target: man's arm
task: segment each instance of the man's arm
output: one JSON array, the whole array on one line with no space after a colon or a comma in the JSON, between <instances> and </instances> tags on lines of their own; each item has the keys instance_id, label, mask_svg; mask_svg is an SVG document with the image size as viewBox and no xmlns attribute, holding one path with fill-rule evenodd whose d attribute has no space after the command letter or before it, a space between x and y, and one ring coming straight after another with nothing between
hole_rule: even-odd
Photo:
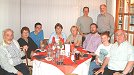
<instances>
[{"instance_id":1,"label":"man's arm","mask_svg":"<svg viewBox=\"0 0 134 75\"><path fill-rule=\"evenodd\" d=\"M108 65L109 59L109 57L105 57L105 58L101 67L95 74L95 75L99 75L97 74L102 73L103 75L104 71L104 68Z\"/></svg>"},{"instance_id":2,"label":"man's arm","mask_svg":"<svg viewBox=\"0 0 134 75\"><path fill-rule=\"evenodd\" d=\"M112 36L114 32L115 27L114 24L114 18L111 14L110 23L110 36Z\"/></svg>"},{"instance_id":3,"label":"man's arm","mask_svg":"<svg viewBox=\"0 0 134 75\"><path fill-rule=\"evenodd\" d=\"M78 18L76 24L78 28L78 31L80 35L84 36L84 35L80 28L80 18Z\"/></svg>"},{"instance_id":4,"label":"man's arm","mask_svg":"<svg viewBox=\"0 0 134 75\"><path fill-rule=\"evenodd\" d=\"M7 53L3 51L5 50L1 47L0 48L1 52L0 50L0 64L2 68L8 72L12 73L17 74L18 70L15 69L14 66L9 63L10 62L12 61L9 61L8 57L6 56L9 55L4 53Z\"/></svg>"},{"instance_id":5,"label":"man's arm","mask_svg":"<svg viewBox=\"0 0 134 75\"><path fill-rule=\"evenodd\" d=\"M134 61L128 61L128 62L123 72L123 74L128 74L130 72L134 65Z\"/></svg>"}]
</instances>

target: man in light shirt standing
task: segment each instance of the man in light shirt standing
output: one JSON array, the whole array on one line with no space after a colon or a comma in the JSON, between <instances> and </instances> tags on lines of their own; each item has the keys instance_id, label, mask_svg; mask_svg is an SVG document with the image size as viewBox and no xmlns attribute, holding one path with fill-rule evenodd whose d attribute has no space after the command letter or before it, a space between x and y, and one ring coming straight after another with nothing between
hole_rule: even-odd
<instances>
[{"instance_id":1,"label":"man in light shirt standing","mask_svg":"<svg viewBox=\"0 0 134 75\"><path fill-rule=\"evenodd\" d=\"M106 32L104 31L109 31L110 33L110 35L111 37L114 32L114 18L111 14L107 13L107 6L105 4L101 4L103 5L100 5L100 13L97 17L97 18L98 32L101 33Z\"/></svg>"},{"instance_id":2,"label":"man in light shirt standing","mask_svg":"<svg viewBox=\"0 0 134 75\"><path fill-rule=\"evenodd\" d=\"M88 16L89 12L89 7L84 7L83 10L83 16L81 16L77 19L77 23L76 24L79 28L79 33L83 36L89 34L90 31L88 27L93 23L93 19L92 18Z\"/></svg>"},{"instance_id":3,"label":"man in light shirt standing","mask_svg":"<svg viewBox=\"0 0 134 75\"><path fill-rule=\"evenodd\" d=\"M134 64L134 48L126 39L126 35L125 31L121 30L118 30L117 32L116 30L115 37L117 41L118 42L115 42L111 48L107 57L106 57L102 66L96 73L96 75L100 74L98 73L103 73L103 75L112 75L118 72L119 74L117 75L130 75L129 72L132 68ZM103 69L107 66L105 65L108 65L108 69L104 69L106 70Z\"/></svg>"},{"instance_id":4,"label":"man in light shirt standing","mask_svg":"<svg viewBox=\"0 0 134 75\"><path fill-rule=\"evenodd\" d=\"M20 46L19 46L18 42L13 39L14 37L13 30L9 29L5 29L3 32L3 41L0 45L0 65L3 70L4 70L4 74L2 75L30 75L29 72L29 71L25 64L23 62L22 64L22 59L21 59L25 54L24 55L24 50L27 50L28 48L28 46L23 46L23 48L24 49L20 50Z\"/></svg>"}]
</instances>

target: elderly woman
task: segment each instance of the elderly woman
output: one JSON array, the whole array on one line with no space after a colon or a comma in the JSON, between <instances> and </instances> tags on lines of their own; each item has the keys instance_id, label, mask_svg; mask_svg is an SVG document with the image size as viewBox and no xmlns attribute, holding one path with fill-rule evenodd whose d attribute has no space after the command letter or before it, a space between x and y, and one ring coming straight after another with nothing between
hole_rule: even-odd
<instances>
[{"instance_id":1,"label":"elderly woman","mask_svg":"<svg viewBox=\"0 0 134 75\"><path fill-rule=\"evenodd\" d=\"M18 43L19 43L21 47L26 46L28 46L28 48L27 52L28 58L32 58L30 56L32 51L36 50L38 47L35 43L29 36L30 31L28 27L23 27L21 30L21 38L18 39Z\"/></svg>"},{"instance_id":2,"label":"elderly woman","mask_svg":"<svg viewBox=\"0 0 134 75\"><path fill-rule=\"evenodd\" d=\"M76 26L72 26L70 30L71 32L71 33L68 38L67 37L66 43L74 43L75 46L81 46L82 42L82 36L78 34L78 27Z\"/></svg>"},{"instance_id":3,"label":"elderly woman","mask_svg":"<svg viewBox=\"0 0 134 75\"><path fill-rule=\"evenodd\" d=\"M55 32L53 32L50 36L48 44L49 42L49 44L52 43L52 40L54 36L55 40L58 39L62 38L62 40L63 38L65 43L67 37L66 37L65 33L62 32L63 27L62 26L60 23L57 23L55 26Z\"/></svg>"},{"instance_id":4,"label":"elderly woman","mask_svg":"<svg viewBox=\"0 0 134 75\"><path fill-rule=\"evenodd\" d=\"M0 45L0 64L1 68L5 71L4 74L5 75L30 75L29 72L29 71L25 64L23 62L22 64L22 59L20 58L24 56L24 50L27 50L27 46L23 46L23 49L21 50L19 45L17 41L12 38L14 38L14 34L13 30L9 29L5 29L3 32L3 41Z\"/></svg>"}]
</instances>

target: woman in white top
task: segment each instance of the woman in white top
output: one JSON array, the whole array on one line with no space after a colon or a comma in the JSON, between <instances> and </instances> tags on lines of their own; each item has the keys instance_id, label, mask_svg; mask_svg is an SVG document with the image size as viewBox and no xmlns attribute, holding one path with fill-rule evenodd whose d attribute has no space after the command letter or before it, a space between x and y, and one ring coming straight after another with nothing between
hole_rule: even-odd
<instances>
[{"instance_id":1,"label":"woman in white top","mask_svg":"<svg viewBox=\"0 0 134 75\"><path fill-rule=\"evenodd\" d=\"M51 34L48 42L49 44L52 43L54 37L55 39L55 41L60 39L60 38L64 39L64 43L65 42L67 37L66 38L66 34L62 32L63 26L59 23L58 22L55 26L55 32L54 32Z\"/></svg>"},{"instance_id":2,"label":"woman in white top","mask_svg":"<svg viewBox=\"0 0 134 75\"><path fill-rule=\"evenodd\" d=\"M107 32L105 32L101 34L101 38L102 44L100 45L99 46L96 51L95 53L96 57L95 61L92 61L90 64L89 71L89 75L93 75L93 71L95 68L99 68L100 66L103 62L104 58L108 55L108 51L109 51L112 45L112 43L111 45L109 41L110 39L109 32L105 31Z\"/></svg>"}]
</instances>

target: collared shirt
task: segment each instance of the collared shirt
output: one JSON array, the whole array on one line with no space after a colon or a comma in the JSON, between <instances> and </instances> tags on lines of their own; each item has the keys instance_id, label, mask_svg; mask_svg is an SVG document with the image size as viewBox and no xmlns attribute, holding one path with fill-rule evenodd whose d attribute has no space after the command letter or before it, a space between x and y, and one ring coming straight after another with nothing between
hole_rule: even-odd
<instances>
[{"instance_id":1,"label":"collared shirt","mask_svg":"<svg viewBox=\"0 0 134 75\"><path fill-rule=\"evenodd\" d=\"M89 51L91 52L95 52L100 44L101 44L101 38L99 34L97 33L93 34L90 34L86 35L86 38L84 42L83 43L83 48L84 48Z\"/></svg>"},{"instance_id":2,"label":"collared shirt","mask_svg":"<svg viewBox=\"0 0 134 75\"><path fill-rule=\"evenodd\" d=\"M98 32L102 33L106 31L109 31L111 36L114 32L114 19L112 15L108 13L107 13L103 15L101 14L99 14L97 18Z\"/></svg>"},{"instance_id":3,"label":"collared shirt","mask_svg":"<svg viewBox=\"0 0 134 75\"><path fill-rule=\"evenodd\" d=\"M73 40L75 44L76 43L78 42L76 41L80 41L80 46L82 43L82 36L78 34L77 34L75 39L74 39L72 34L71 33L67 39L69 42L70 44Z\"/></svg>"},{"instance_id":4,"label":"collared shirt","mask_svg":"<svg viewBox=\"0 0 134 75\"><path fill-rule=\"evenodd\" d=\"M12 73L17 74L17 72L18 70L14 68L14 66L19 65L21 63L22 63L21 57L23 57L25 55L23 51L20 50L20 47L17 41L13 40L11 44L9 45L5 44L4 40L1 45L0 43L0 64L2 68L8 72ZM12 49L9 49L10 48Z\"/></svg>"},{"instance_id":5,"label":"collared shirt","mask_svg":"<svg viewBox=\"0 0 134 75\"><path fill-rule=\"evenodd\" d=\"M82 16L78 18L77 21L76 25L78 25L79 26L81 31L83 32L81 33L89 33L91 31L89 29L91 28L89 28L92 23L93 23L93 19L91 17L87 16Z\"/></svg>"},{"instance_id":6,"label":"collared shirt","mask_svg":"<svg viewBox=\"0 0 134 75\"><path fill-rule=\"evenodd\" d=\"M124 42L119 45L118 44L116 41L115 45L114 43L109 52L108 58L109 56L110 59L108 65L108 67L109 69L119 71L120 70L124 70L129 60L130 61L134 61L134 47L128 42L126 41Z\"/></svg>"},{"instance_id":7,"label":"collared shirt","mask_svg":"<svg viewBox=\"0 0 134 75\"><path fill-rule=\"evenodd\" d=\"M10 64L15 66L21 63L22 63L21 56L19 53L19 50L14 43L15 42L11 42L11 44L10 45L6 45L6 48L9 54L10 55L6 57L9 58L10 58L12 62L10 62Z\"/></svg>"},{"instance_id":8,"label":"collared shirt","mask_svg":"<svg viewBox=\"0 0 134 75\"><path fill-rule=\"evenodd\" d=\"M111 44L107 46L106 46L103 44L99 45L99 46L95 52L95 53L98 57L98 59L99 63L103 63L104 58L107 56L111 48L112 44Z\"/></svg>"},{"instance_id":9,"label":"collared shirt","mask_svg":"<svg viewBox=\"0 0 134 75\"><path fill-rule=\"evenodd\" d=\"M48 44L52 43L52 40L54 36L56 41L56 39L60 39L59 38L56 33L57 32L55 32L51 33L48 43L50 43ZM61 32L62 36L62 38L64 39L64 43L65 42L67 38L65 33Z\"/></svg>"},{"instance_id":10,"label":"collared shirt","mask_svg":"<svg viewBox=\"0 0 134 75\"><path fill-rule=\"evenodd\" d=\"M42 29L38 34L35 34L35 31L31 32L30 35L30 36L34 42L35 42L39 49L40 45L40 41L43 40L44 40L44 34Z\"/></svg>"}]
</instances>

